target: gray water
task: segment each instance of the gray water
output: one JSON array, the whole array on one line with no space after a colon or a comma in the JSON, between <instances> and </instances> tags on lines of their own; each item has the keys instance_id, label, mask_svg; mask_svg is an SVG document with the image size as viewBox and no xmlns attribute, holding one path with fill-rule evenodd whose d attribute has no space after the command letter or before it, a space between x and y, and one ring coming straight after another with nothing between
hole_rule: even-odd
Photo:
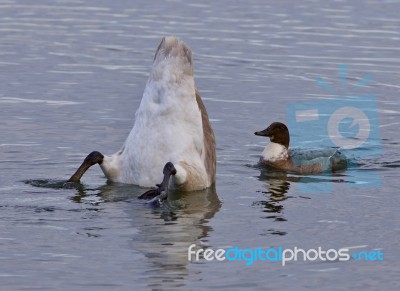
<instances>
[{"instance_id":1,"label":"gray water","mask_svg":"<svg viewBox=\"0 0 400 291\"><path fill-rule=\"evenodd\" d=\"M400 3L396 1L241 1L65 1L28 1L0 0L0 290L58 290L221 289L364 289L399 290L399 282L399 169L400 165L399 132ZM185 41L193 50L196 83L202 95L217 137L218 171L215 189L183 195L178 193L162 208L150 208L135 198L144 190L133 185L108 184L98 166L90 169L82 180L81 187L69 189L61 187L89 152L97 150L109 155L119 149L131 128L150 69L154 52L161 38L166 35L174 35ZM368 73L373 79L361 92L376 95L383 155L364 159L361 166L338 174L303 177L265 171L254 166L267 140L253 135L254 131L263 129L272 121L286 121L286 106L291 103L335 97L316 85L315 79L321 77L333 86L340 86L339 64L348 64L348 80L352 85ZM296 261L283 266L276 262L258 262L246 267L244 262L212 261L187 262L187 249L190 244L215 249L236 246L243 248L269 247L336 248L350 247L354 250L382 250L384 261ZM362 173L376 172L382 180L379 187L349 187L351 183L362 184L366 180ZM326 193L301 192L308 189L334 187Z\"/></svg>"}]
</instances>

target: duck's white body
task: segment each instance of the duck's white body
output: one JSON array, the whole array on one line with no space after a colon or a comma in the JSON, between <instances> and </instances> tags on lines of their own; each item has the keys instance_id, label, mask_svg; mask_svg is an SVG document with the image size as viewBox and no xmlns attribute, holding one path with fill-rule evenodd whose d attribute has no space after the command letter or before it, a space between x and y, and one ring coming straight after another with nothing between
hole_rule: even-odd
<instances>
[{"instance_id":1,"label":"duck's white body","mask_svg":"<svg viewBox=\"0 0 400 291\"><path fill-rule=\"evenodd\" d=\"M167 162L173 162L178 173L172 178L172 186L181 188L188 191L204 189L213 184L215 177L215 139L203 104L200 97L196 91L193 75L191 51L184 43L172 37L163 39L156 53L152 69L139 107L135 115L135 123L125 143L120 151L111 156L105 156L100 166L108 179L115 182L128 183L146 187L151 187L160 182L163 177L162 169Z\"/></svg>"},{"instance_id":2,"label":"duck's white body","mask_svg":"<svg viewBox=\"0 0 400 291\"><path fill-rule=\"evenodd\" d=\"M268 144L267 144L262 153L262 159L266 161L269 161L274 162L280 160L285 160L289 158L289 152L287 148L286 147L282 145L277 143L272 142Z\"/></svg>"}]
</instances>

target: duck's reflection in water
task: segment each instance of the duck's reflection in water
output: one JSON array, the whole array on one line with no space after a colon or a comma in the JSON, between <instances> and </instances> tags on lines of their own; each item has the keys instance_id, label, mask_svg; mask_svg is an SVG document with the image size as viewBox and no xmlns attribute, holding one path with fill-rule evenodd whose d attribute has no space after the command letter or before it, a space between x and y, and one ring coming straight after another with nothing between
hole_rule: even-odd
<instances>
[{"instance_id":1,"label":"duck's reflection in water","mask_svg":"<svg viewBox=\"0 0 400 291\"><path fill-rule=\"evenodd\" d=\"M265 189L256 192L262 193L265 199L255 202L254 205L263 205L263 212L268 214L263 218L271 219L275 221L286 221L286 219L283 212L284 208L283 202L290 197L287 194L290 188L290 179L285 172L275 171L270 171L262 169L259 177L257 178L261 181L265 182ZM268 229L266 235L270 234L277 235L285 235L287 232L280 230L280 225L274 225L274 228Z\"/></svg>"},{"instance_id":2,"label":"duck's reflection in water","mask_svg":"<svg viewBox=\"0 0 400 291\"><path fill-rule=\"evenodd\" d=\"M209 221L220 210L221 204L214 187L202 191L186 192L171 192L167 202L157 208L151 207L141 200L135 198L143 193L143 188L132 186L115 186L111 184L102 187L98 195L103 202L127 201L125 210L133 227L137 231L130 242L133 251L143 254L146 259L141 261L143 272L143 282L150 288L155 289L167 287L177 289L185 285L185 281L188 274L188 247L192 244L201 245L206 242L212 231ZM89 198L82 192L74 198L75 201Z\"/></svg>"},{"instance_id":3,"label":"duck's reflection in water","mask_svg":"<svg viewBox=\"0 0 400 291\"><path fill-rule=\"evenodd\" d=\"M260 174L257 178L261 181L264 182L265 188L257 192L264 194L263 200L257 201L253 204L263 206L263 211L268 215L264 217L276 221L287 221L284 215L284 204L286 199L293 198L312 199L307 194L311 194L315 189L319 190L327 185L327 183L341 183L346 182L343 178L343 174L339 173L326 173L328 174L313 176L315 175L305 176L299 175L273 169L266 167L260 168ZM291 187L296 189L296 193L298 193L298 189L301 184L306 191L300 191L299 195L292 196L288 194ZM274 229L269 229L268 234L286 235L286 231ZM282 227L279 224L279 229Z\"/></svg>"}]
</instances>

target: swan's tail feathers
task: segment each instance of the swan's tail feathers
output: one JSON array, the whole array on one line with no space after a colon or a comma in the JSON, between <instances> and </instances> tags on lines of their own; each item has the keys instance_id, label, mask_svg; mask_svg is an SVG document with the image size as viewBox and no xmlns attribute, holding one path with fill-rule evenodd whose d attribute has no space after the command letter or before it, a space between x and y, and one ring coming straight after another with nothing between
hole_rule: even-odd
<instances>
[{"instance_id":1,"label":"swan's tail feathers","mask_svg":"<svg viewBox=\"0 0 400 291\"><path fill-rule=\"evenodd\" d=\"M190 48L182 41L177 38L172 36L163 37L156 51L154 58L154 66L163 60L169 58L173 58L180 59L184 63L186 63L189 67L192 72L192 53Z\"/></svg>"}]
</instances>

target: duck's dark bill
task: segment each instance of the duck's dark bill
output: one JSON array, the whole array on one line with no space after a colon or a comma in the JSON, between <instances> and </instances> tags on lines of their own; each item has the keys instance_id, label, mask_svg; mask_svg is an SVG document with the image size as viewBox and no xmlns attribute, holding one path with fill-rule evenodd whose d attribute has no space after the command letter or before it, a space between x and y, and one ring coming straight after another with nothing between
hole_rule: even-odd
<instances>
[{"instance_id":1,"label":"duck's dark bill","mask_svg":"<svg viewBox=\"0 0 400 291\"><path fill-rule=\"evenodd\" d=\"M267 129L264 130L255 132L254 134L258 136L269 136L269 133Z\"/></svg>"}]
</instances>

